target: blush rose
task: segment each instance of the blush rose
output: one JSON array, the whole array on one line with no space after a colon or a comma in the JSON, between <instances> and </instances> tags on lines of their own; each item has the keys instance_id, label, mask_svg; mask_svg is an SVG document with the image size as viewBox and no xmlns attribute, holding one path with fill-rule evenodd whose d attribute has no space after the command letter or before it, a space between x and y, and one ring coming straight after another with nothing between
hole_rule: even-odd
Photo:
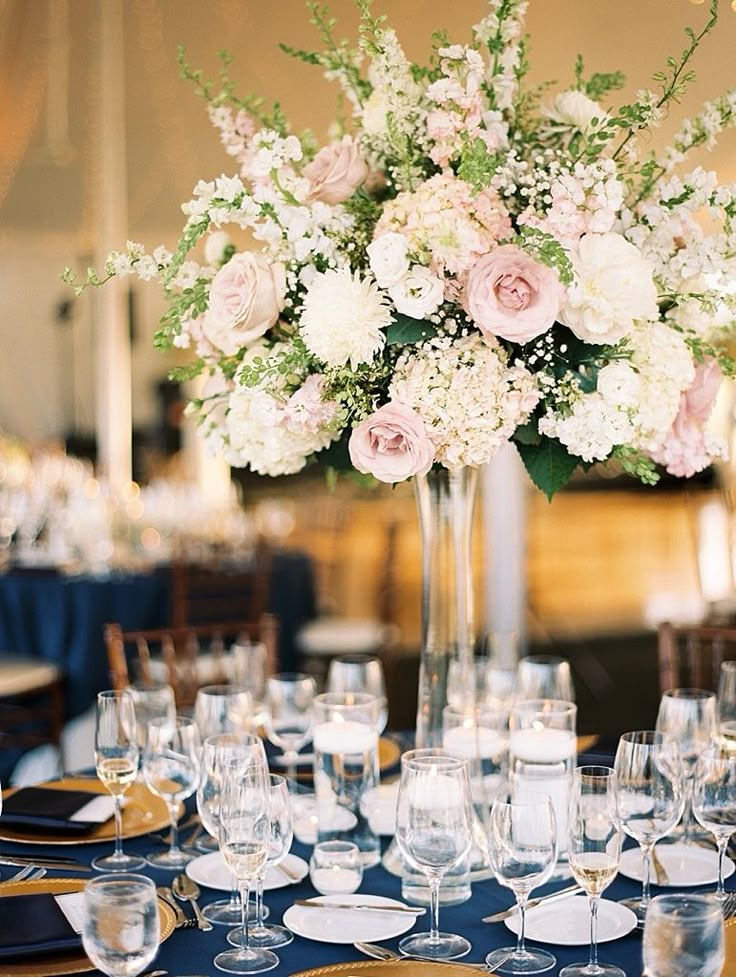
<instances>
[{"instance_id":1,"label":"blush rose","mask_svg":"<svg viewBox=\"0 0 736 977\"><path fill-rule=\"evenodd\" d=\"M209 307L204 319L202 331L213 344L227 355L234 355L240 348L251 344L275 324L283 307L285 294L285 272L281 263L271 263L264 255L244 252L233 256L215 276L210 289Z\"/></svg>"},{"instance_id":2,"label":"blush rose","mask_svg":"<svg viewBox=\"0 0 736 977\"><path fill-rule=\"evenodd\" d=\"M352 432L349 442L349 452L352 464L360 472L373 475L379 481L390 483L402 481L414 475L425 475L434 462L434 448L422 419L413 409L397 401L391 401L360 422Z\"/></svg>"},{"instance_id":3,"label":"blush rose","mask_svg":"<svg viewBox=\"0 0 736 977\"><path fill-rule=\"evenodd\" d=\"M318 152L313 161L304 167L303 174L310 184L310 198L332 205L338 204L350 198L355 191L368 177L368 166L360 154L357 146L349 136L345 136L342 140L324 147Z\"/></svg>"}]
</instances>

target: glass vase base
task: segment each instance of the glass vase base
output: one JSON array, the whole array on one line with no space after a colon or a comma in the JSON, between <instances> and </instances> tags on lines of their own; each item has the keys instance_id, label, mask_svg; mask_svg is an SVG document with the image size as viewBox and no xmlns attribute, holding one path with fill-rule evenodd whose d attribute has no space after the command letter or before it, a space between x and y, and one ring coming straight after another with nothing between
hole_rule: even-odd
<instances>
[{"instance_id":1,"label":"glass vase base","mask_svg":"<svg viewBox=\"0 0 736 977\"><path fill-rule=\"evenodd\" d=\"M546 972L556 966L556 958L549 952L539 949L527 949L520 951L515 947L507 947L492 951L486 958L486 966L492 971L502 974L534 974Z\"/></svg>"},{"instance_id":2,"label":"glass vase base","mask_svg":"<svg viewBox=\"0 0 736 977\"><path fill-rule=\"evenodd\" d=\"M631 910L636 915L637 921L637 928L639 929L643 928L646 915L647 907L640 898L630 898L618 900L619 904L624 906Z\"/></svg>"},{"instance_id":3,"label":"glass vase base","mask_svg":"<svg viewBox=\"0 0 736 977\"><path fill-rule=\"evenodd\" d=\"M232 901L223 899L209 904L203 907L203 915L211 922L218 925L228 925L232 927L239 927L241 923L241 909L239 901L233 903ZM255 907L250 903L248 917L249 921L255 921ZM268 914L268 910L264 906L264 919Z\"/></svg>"},{"instance_id":4,"label":"glass vase base","mask_svg":"<svg viewBox=\"0 0 736 977\"><path fill-rule=\"evenodd\" d=\"M223 972L239 974L257 973L274 969L280 962L276 954L268 950L248 948L230 950L219 953L214 959L214 965Z\"/></svg>"},{"instance_id":5,"label":"glass vase base","mask_svg":"<svg viewBox=\"0 0 736 977\"><path fill-rule=\"evenodd\" d=\"M626 977L625 972L615 965L603 963L594 964L580 962L566 966L559 971L558 977Z\"/></svg>"},{"instance_id":6,"label":"glass vase base","mask_svg":"<svg viewBox=\"0 0 736 977\"><path fill-rule=\"evenodd\" d=\"M173 852L169 850L157 853L147 856L146 861L152 867L177 871L182 869L190 862L199 856L194 852L186 852L180 849Z\"/></svg>"},{"instance_id":7,"label":"glass vase base","mask_svg":"<svg viewBox=\"0 0 736 977\"><path fill-rule=\"evenodd\" d=\"M258 928L251 929L250 934L251 945L255 947L261 947L276 948L288 945L293 941L294 935L287 927L277 924L271 924Z\"/></svg>"},{"instance_id":8,"label":"glass vase base","mask_svg":"<svg viewBox=\"0 0 736 977\"><path fill-rule=\"evenodd\" d=\"M410 956L417 956L430 960L447 960L459 958L467 954L471 948L470 942L462 936L446 933L439 933L435 939L431 938L430 933L424 933L414 934L401 940L398 946L401 953Z\"/></svg>"},{"instance_id":9,"label":"glass vase base","mask_svg":"<svg viewBox=\"0 0 736 977\"><path fill-rule=\"evenodd\" d=\"M90 864L95 870L103 872L134 872L139 870L145 866L147 861L144 857L134 854L127 854L117 855L113 854L103 856L99 856L93 859Z\"/></svg>"}]
</instances>

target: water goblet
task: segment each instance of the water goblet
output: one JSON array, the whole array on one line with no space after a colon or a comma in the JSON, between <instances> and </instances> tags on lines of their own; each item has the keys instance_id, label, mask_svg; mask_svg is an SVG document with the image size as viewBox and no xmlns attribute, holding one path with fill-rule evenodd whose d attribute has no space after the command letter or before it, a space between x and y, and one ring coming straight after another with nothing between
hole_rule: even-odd
<instances>
[{"instance_id":1,"label":"water goblet","mask_svg":"<svg viewBox=\"0 0 736 977\"><path fill-rule=\"evenodd\" d=\"M573 780L568 825L568 850L570 867L574 878L588 896L591 914L590 933L590 951L588 963L575 963L562 968L558 977L627 977L619 967L598 961L597 932L598 907L601 894L617 875L620 859L622 838L617 809L617 778L613 769L603 766L584 766L576 769Z\"/></svg>"},{"instance_id":2,"label":"water goblet","mask_svg":"<svg viewBox=\"0 0 736 977\"><path fill-rule=\"evenodd\" d=\"M252 946L250 942L248 906L250 888L266 865L270 844L271 829L269 811L269 787L265 767L255 763L244 763L238 758L229 762L224 774L221 797L220 818L220 847L225 861L238 883L241 900L241 927L243 935L242 946L219 953L213 961L217 968L229 973L253 973L269 970L278 965L279 959L271 950Z\"/></svg>"},{"instance_id":3,"label":"water goblet","mask_svg":"<svg viewBox=\"0 0 736 977\"><path fill-rule=\"evenodd\" d=\"M252 720L253 728L257 729L263 724L265 715L266 684L268 657L267 646L262 642L251 642L244 638L236 642L231 646L230 653L232 664L232 683L244 688L250 693L252 701Z\"/></svg>"},{"instance_id":4,"label":"water goblet","mask_svg":"<svg viewBox=\"0 0 736 977\"><path fill-rule=\"evenodd\" d=\"M674 828L682 814L684 795L682 767L677 744L660 731L632 731L620 737L613 766L617 776L617 798L619 815L624 832L638 842L643 855L642 891L640 899L626 899L620 901L635 912L640 922L644 920L650 904L650 887L652 851L656 842Z\"/></svg>"},{"instance_id":5,"label":"water goblet","mask_svg":"<svg viewBox=\"0 0 736 977\"><path fill-rule=\"evenodd\" d=\"M176 705L174 691L169 684L162 682L137 680L129 685L128 689L133 700L137 727L137 734L139 746L142 756L146 743L148 724L155 719L164 719L174 723L176 715Z\"/></svg>"},{"instance_id":6,"label":"water goblet","mask_svg":"<svg viewBox=\"0 0 736 977\"><path fill-rule=\"evenodd\" d=\"M557 828L553 803L548 795L523 791L511 785L500 792L493 802L490 813L488 831L490 861L496 880L514 893L519 911L520 921L516 946L494 950L486 956L486 964L490 970L503 974L534 974L543 972L555 966L556 958L546 950L526 947L525 928L526 907L530 892L547 881L551 877L557 858Z\"/></svg>"},{"instance_id":7,"label":"water goblet","mask_svg":"<svg viewBox=\"0 0 736 977\"><path fill-rule=\"evenodd\" d=\"M398 947L403 953L437 959L452 959L468 953L472 945L463 936L439 931L439 892L443 876L466 856L470 849L472 838L473 811L466 761L439 750L426 749L409 751L403 755L397 804L396 839L400 852L407 862L425 876L430 889L431 927L429 932L411 935L402 939Z\"/></svg>"},{"instance_id":8,"label":"water goblet","mask_svg":"<svg viewBox=\"0 0 736 977\"><path fill-rule=\"evenodd\" d=\"M199 777L201 742L198 726L192 718L177 717L173 725L167 720L154 720L149 724L147 741L143 759L143 776L148 787L165 801L169 811L171 826L171 839L168 851L149 855L147 860L150 865L161 868L179 870L196 857L195 853L182 850L179 846L178 819L180 802L195 793Z\"/></svg>"},{"instance_id":9,"label":"water goblet","mask_svg":"<svg viewBox=\"0 0 736 977\"><path fill-rule=\"evenodd\" d=\"M371 694L376 698L378 705L377 729L380 736L386 727L388 719L388 703L383 666L379 658L363 654L347 654L334 657L329 665L325 692L342 693L359 692Z\"/></svg>"},{"instance_id":10,"label":"water goblet","mask_svg":"<svg viewBox=\"0 0 736 977\"><path fill-rule=\"evenodd\" d=\"M715 836L718 853L718 880L715 898L720 902L724 901L727 894L724 889L723 880L723 862L730 838L736 829L736 755L729 754L718 747L711 747L700 756L696 766L693 793L693 812L696 819L701 826Z\"/></svg>"},{"instance_id":11,"label":"water goblet","mask_svg":"<svg viewBox=\"0 0 736 977\"><path fill-rule=\"evenodd\" d=\"M199 688L196 694L194 709L194 717L199 728L202 740L223 733L250 732L252 709L252 699L250 694L243 686L225 685L211 685Z\"/></svg>"},{"instance_id":12,"label":"water goblet","mask_svg":"<svg viewBox=\"0 0 736 977\"><path fill-rule=\"evenodd\" d=\"M656 896L651 902L644 925L643 942L643 956L644 970L649 977L720 977L725 959L724 922L720 904L711 896L692 894L674 893Z\"/></svg>"},{"instance_id":13,"label":"water goblet","mask_svg":"<svg viewBox=\"0 0 736 977\"><path fill-rule=\"evenodd\" d=\"M82 939L85 952L94 966L109 977L134 977L142 972L157 954L160 942L160 925L156 887L152 880L141 874L102 875L90 881L85 888Z\"/></svg>"},{"instance_id":14,"label":"water goblet","mask_svg":"<svg viewBox=\"0 0 736 977\"><path fill-rule=\"evenodd\" d=\"M298 751L311 739L313 699L316 693L316 683L312 677L302 673L281 673L267 678L267 695L265 728L268 739L283 751L290 790L295 791Z\"/></svg>"},{"instance_id":15,"label":"water goblet","mask_svg":"<svg viewBox=\"0 0 736 977\"><path fill-rule=\"evenodd\" d=\"M518 665L516 680L516 696L517 700L548 699L575 701L574 689L569 661L559 656L538 655L522 657Z\"/></svg>"},{"instance_id":16,"label":"water goblet","mask_svg":"<svg viewBox=\"0 0 736 977\"><path fill-rule=\"evenodd\" d=\"M685 804L682 820L682 843L689 844L691 835L693 817L692 808L692 795L695 766L699 755L709 746L715 743L718 731L716 694L710 691L690 688L681 688L665 692L661 698L655 728L668 735L678 743L682 762L685 790Z\"/></svg>"},{"instance_id":17,"label":"water goblet","mask_svg":"<svg viewBox=\"0 0 736 977\"><path fill-rule=\"evenodd\" d=\"M122 845L122 798L136 778L138 773L139 751L134 703L129 691L107 690L98 693L95 732L95 760L97 776L114 798L115 836L115 845L113 854L95 857L90 864L96 869L108 872L128 872L137 870L145 865L145 859L138 855L124 853Z\"/></svg>"},{"instance_id":18,"label":"water goblet","mask_svg":"<svg viewBox=\"0 0 736 977\"><path fill-rule=\"evenodd\" d=\"M736 755L736 661L725 661L721 663L717 696L720 743L723 749L732 755Z\"/></svg>"},{"instance_id":19,"label":"water goblet","mask_svg":"<svg viewBox=\"0 0 736 977\"><path fill-rule=\"evenodd\" d=\"M266 769L266 757L262 740L253 733L222 733L205 739L202 750L201 774L196 794L197 809L205 829L214 840L219 840L221 795L224 775L229 763L236 759L257 764ZM235 926L241 921L241 908L237 883L233 876L230 898L207 903L202 912L209 921L216 924Z\"/></svg>"}]
</instances>

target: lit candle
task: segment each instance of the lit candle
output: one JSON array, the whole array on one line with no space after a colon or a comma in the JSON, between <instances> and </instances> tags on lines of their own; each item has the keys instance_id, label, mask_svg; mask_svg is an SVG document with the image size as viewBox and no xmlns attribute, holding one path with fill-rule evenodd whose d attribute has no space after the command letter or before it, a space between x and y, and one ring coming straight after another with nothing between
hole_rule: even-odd
<instances>
[{"instance_id":1,"label":"lit candle","mask_svg":"<svg viewBox=\"0 0 736 977\"><path fill-rule=\"evenodd\" d=\"M346 868L338 865L326 866L328 867L314 868L310 871L310 880L317 891L324 895L353 893L359 888L362 878L362 870L355 868Z\"/></svg>"},{"instance_id":2,"label":"lit candle","mask_svg":"<svg viewBox=\"0 0 736 977\"><path fill-rule=\"evenodd\" d=\"M574 732L567 730L551 728L539 724L530 728L513 730L510 735L510 752L513 758L532 763L558 763L574 759L576 752L576 740Z\"/></svg>"},{"instance_id":3,"label":"lit candle","mask_svg":"<svg viewBox=\"0 0 736 977\"><path fill-rule=\"evenodd\" d=\"M461 725L445 730L443 737L443 748L448 752L454 755L465 758L493 758L504 752L506 748L506 738L495 730L487 727L471 725Z\"/></svg>"},{"instance_id":4,"label":"lit candle","mask_svg":"<svg viewBox=\"0 0 736 977\"><path fill-rule=\"evenodd\" d=\"M315 752L334 754L361 754L377 748L378 742L378 732L374 726L350 720L325 722L315 725L313 732L313 744Z\"/></svg>"}]
</instances>

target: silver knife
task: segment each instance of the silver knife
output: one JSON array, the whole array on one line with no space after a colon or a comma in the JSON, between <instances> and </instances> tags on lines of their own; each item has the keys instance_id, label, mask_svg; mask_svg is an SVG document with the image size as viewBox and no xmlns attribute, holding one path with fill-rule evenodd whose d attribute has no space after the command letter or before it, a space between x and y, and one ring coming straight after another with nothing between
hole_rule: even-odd
<instances>
[{"instance_id":1,"label":"silver knife","mask_svg":"<svg viewBox=\"0 0 736 977\"><path fill-rule=\"evenodd\" d=\"M2 856L0 859L0 865L4 865L17 867L30 866L67 871L90 872L91 867L73 860L69 860L47 859L43 857L23 858L16 858L9 856Z\"/></svg>"},{"instance_id":2,"label":"silver knife","mask_svg":"<svg viewBox=\"0 0 736 977\"><path fill-rule=\"evenodd\" d=\"M397 913L407 913L417 917L426 914L427 909L418 907L363 904L344 903L332 902L319 902L306 899L297 899L293 904L312 908L335 909L342 909L364 911L379 911Z\"/></svg>"},{"instance_id":3,"label":"silver knife","mask_svg":"<svg viewBox=\"0 0 736 977\"><path fill-rule=\"evenodd\" d=\"M582 888L576 884L567 887L545 896L540 897L530 900L527 904L527 910L543 903L547 903L561 899L578 892L582 892ZM518 911L518 907L515 905L504 910L482 918L482 922L488 923L499 922L511 916Z\"/></svg>"}]
</instances>

